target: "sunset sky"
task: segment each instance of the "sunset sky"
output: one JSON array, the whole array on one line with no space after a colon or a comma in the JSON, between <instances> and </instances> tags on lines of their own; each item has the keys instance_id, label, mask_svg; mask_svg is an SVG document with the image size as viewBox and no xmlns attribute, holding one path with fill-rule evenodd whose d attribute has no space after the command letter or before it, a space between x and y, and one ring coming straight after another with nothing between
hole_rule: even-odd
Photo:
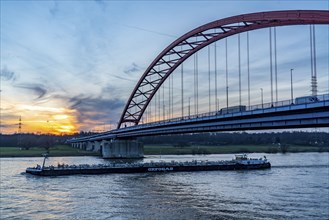
<instances>
[{"instance_id":1,"label":"sunset sky","mask_svg":"<svg viewBox=\"0 0 329 220\"><path fill-rule=\"evenodd\" d=\"M307 1L155 1L14 1L1 1L1 133L11 133L18 132L18 119L22 118L22 132L49 133L59 134L76 132L81 130L88 131L108 130L115 127L127 100L136 83L147 67L160 52L178 37L203 24L226 17L253 12L280 10L307 9L329 10L329 2L313 0ZM305 79L310 79L309 60L309 27L283 28L278 30L278 47L281 51L279 72L283 78L280 88L289 90L290 81L284 78L289 72L293 67L296 75L296 94L307 95L310 89L310 80L304 83ZM328 49L329 25L316 26L317 52L317 59L319 93L328 93ZM257 42L268 41L268 32L256 32L252 40L255 45L252 50L253 60L268 66L267 52L261 47L257 47ZM259 81L255 86L255 93L263 86ZM290 92L288 92L279 99L289 99ZM264 97L269 101L267 92ZM299 87L298 80L303 81ZM264 43L264 47L268 48L268 44Z\"/></svg>"}]
</instances>

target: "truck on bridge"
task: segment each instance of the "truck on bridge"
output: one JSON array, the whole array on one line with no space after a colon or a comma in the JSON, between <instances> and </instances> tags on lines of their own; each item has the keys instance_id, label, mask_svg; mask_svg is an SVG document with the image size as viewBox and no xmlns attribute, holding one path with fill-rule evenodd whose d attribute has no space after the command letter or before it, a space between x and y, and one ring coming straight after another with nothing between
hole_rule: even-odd
<instances>
[{"instance_id":1,"label":"truck on bridge","mask_svg":"<svg viewBox=\"0 0 329 220\"><path fill-rule=\"evenodd\" d=\"M320 101L317 96L302 96L304 97L299 97L295 98L295 104L304 104L316 102Z\"/></svg>"},{"instance_id":2,"label":"truck on bridge","mask_svg":"<svg viewBox=\"0 0 329 220\"><path fill-rule=\"evenodd\" d=\"M225 108L220 109L219 113L222 114L236 113L246 111L246 106L244 105L236 105L238 106L233 106Z\"/></svg>"}]
</instances>

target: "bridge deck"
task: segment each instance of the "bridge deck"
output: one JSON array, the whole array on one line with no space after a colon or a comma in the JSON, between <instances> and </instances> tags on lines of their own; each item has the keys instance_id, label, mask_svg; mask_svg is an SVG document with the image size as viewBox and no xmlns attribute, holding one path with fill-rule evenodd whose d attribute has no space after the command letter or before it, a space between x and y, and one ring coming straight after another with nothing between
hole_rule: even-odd
<instances>
[{"instance_id":1,"label":"bridge deck","mask_svg":"<svg viewBox=\"0 0 329 220\"><path fill-rule=\"evenodd\" d=\"M248 108L252 110L223 114L219 112L212 112L210 113L177 118L144 124L118 129L92 136L68 140L69 143L73 143L85 141L97 141L118 138L132 138L140 136L145 136L182 133L197 133L202 132L225 131L250 130L278 129L297 128L324 127L329 127L329 100L324 100L319 102L299 104L293 104L275 107L271 107L260 109Z\"/></svg>"}]
</instances>

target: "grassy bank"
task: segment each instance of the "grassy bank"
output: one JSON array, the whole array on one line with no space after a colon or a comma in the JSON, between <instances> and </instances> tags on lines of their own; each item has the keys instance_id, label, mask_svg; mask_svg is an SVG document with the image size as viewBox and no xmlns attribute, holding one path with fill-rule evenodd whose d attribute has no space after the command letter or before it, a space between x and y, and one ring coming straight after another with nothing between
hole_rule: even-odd
<instances>
[{"instance_id":1,"label":"grassy bank","mask_svg":"<svg viewBox=\"0 0 329 220\"><path fill-rule=\"evenodd\" d=\"M275 145L234 145L212 146L202 145L196 146L192 146L180 147L169 145L144 145L144 154L148 155L149 154L153 155L178 154L217 154L240 153L269 153L292 152L329 152L329 147L306 146L294 145L284 146L280 148Z\"/></svg>"},{"instance_id":2,"label":"grassy bank","mask_svg":"<svg viewBox=\"0 0 329 220\"><path fill-rule=\"evenodd\" d=\"M31 148L28 150L18 148L14 147L0 147L0 157L39 157L43 154L47 152L45 148L40 148L34 147L36 148ZM49 156L97 156L100 154L95 152L86 151L79 149L73 148L67 145L57 145L55 146L50 148L49 151Z\"/></svg>"},{"instance_id":3,"label":"grassy bank","mask_svg":"<svg viewBox=\"0 0 329 220\"><path fill-rule=\"evenodd\" d=\"M251 153L271 153L294 152L329 152L329 147L306 146L296 145L289 145L285 146L280 149L275 145L227 145L219 146L197 145L180 147L169 145L144 145L144 155L171 155L194 154L208 154ZM0 157L38 157L47 151L43 148L30 148L29 150L21 149L13 147L0 147ZM49 151L49 156L100 156L99 153L73 148L67 145L56 145L58 146L51 147Z\"/></svg>"}]
</instances>

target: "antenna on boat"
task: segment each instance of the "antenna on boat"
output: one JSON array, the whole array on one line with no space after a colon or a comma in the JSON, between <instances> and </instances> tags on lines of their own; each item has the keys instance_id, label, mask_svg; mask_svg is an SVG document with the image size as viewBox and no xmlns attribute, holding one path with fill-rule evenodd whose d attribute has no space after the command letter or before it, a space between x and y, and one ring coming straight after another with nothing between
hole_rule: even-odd
<instances>
[{"instance_id":1,"label":"antenna on boat","mask_svg":"<svg viewBox=\"0 0 329 220\"><path fill-rule=\"evenodd\" d=\"M42 154L42 155L44 158L42 166L42 171L43 169L45 164L45 160L48 158L48 154L46 153Z\"/></svg>"}]
</instances>

